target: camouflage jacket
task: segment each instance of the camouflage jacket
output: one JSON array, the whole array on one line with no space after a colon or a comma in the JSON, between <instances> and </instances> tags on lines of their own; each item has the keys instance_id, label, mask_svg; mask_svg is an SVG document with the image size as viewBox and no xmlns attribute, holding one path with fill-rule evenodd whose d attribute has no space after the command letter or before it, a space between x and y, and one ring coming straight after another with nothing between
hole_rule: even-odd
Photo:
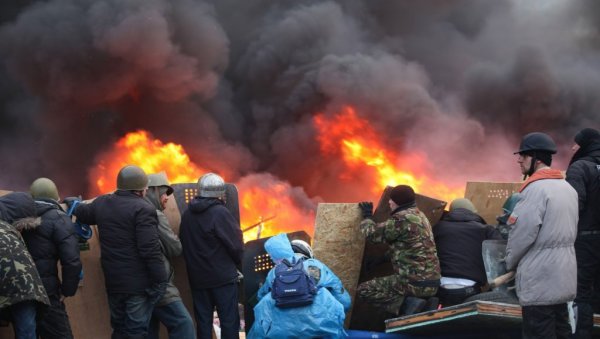
<instances>
[{"instance_id":1,"label":"camouflage jacket","mask_svg":"<svg viewBox=\"0 0 600 339\"><path fill-rule=\"evenodd\" d=\"M377 223L371 219L367 218L362 221L360 225L361 232L373 243L387 243L390 247L391 261L396 273L410 281L440 280L440 267L431 226L426 216L416 207L411 207L400 211L395 211L389 219L381 223Z\"/></svg>"},{"instance_id":2,"label":"camouflage jacket","mask_svg":"<svg viewBox=\"0 0 600 339\"><path fill-rule=\"evenodd\" d=\"M20 302L28 300L32 300L49 305L49 301L45 290L33 260L28 252L19 232L11 225L0 219L0 310ZM21 222L28 221L40 220L31 218L21 219Z\"/></svg>"}]
</instances>

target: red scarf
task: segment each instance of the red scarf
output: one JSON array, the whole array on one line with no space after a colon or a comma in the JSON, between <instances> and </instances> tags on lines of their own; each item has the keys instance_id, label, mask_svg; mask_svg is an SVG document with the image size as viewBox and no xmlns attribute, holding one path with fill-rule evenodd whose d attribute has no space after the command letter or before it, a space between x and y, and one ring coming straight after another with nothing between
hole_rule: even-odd
<instances>
[{"instance_id":1,"label":"red scarf","mask_svg":"<svg viewBox=\"0 0 600 339\"><path fill-rule=\"evenodd\" d=\"M519 191L520 192L522 192L525 188L527 186L531 183L538 180L549 179L564 179L564 176L560 170L548 168L546 169L542 169L535 172L525 181Z\"/></svg>"}]
</instances>

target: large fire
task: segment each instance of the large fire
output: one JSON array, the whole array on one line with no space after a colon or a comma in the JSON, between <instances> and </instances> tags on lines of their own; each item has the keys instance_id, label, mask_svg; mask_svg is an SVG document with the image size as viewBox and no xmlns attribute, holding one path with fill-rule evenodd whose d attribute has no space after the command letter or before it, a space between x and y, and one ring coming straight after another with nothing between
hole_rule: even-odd
<instances>
[{"instance_id":1,"label":"large fire","mask_svg":"<svg viewBox=\"0 0 600 339\"><path fill-rule=\"evenodd\" d=\"M387 146L376 133L366 120L359 118L352 107L345 107L342 112L328 119L323 113L314 117L314 124L318 131L317 138L321 147L321 151L324 155L335 156L341 155L348 167L348 173L340 173L340 177L351 176L352 171L365 166L373 169L377 175L369 190L378 198L383 188L387 186L393 186L401 184L410 185L418 193L446 201L450 201L456 198L464 196L464 188L457 186L453 187L431 178L427 172L426 163L427 159L425 155L417 152L404 154L399 154L390 150L393 145Z\"/></svg>"},{"instance_id":2,"label":"large fire","mask_svg":"<svg viewBox=\"0 0 600 339\"><path fill-rule=\"evenodd\" d=\"M426 156L418 153L398 154L390 150L378 136L368 122L359 118L353 108L347 106L342 112L330 118L322 114L315 116L314 123L322 157L341 157L348 171L340 174L341 179L352 179L352 174L366 167L375 173L373 181L368 188L373 198L378 198L385 185L409 184L419 193L447 201L462 196L464 192L461 188L449 186L428 176L426 169ZM268 174L264 173L248 175L235 183L239 191L239 202L241 222L245 241L273 235L282 232L304 230L312 236L315 213L314 209L298 206L294 197L294 189L288 183ZM181 145L161 142L144 130L129 133L115 143L113 149L101 155L95 168L91 171L92 185L91 191L95 194L103 194L114 190L116 176L120 168L127 164L136 164L149 173L165 171L171 183L196 183L198 178L209 170L192 162ZM219 174L219 169L211 169Z\"/></svg>"},{"instance_id":3,"label":"large fire","mask_svg":"<svg viewBox=\"0 0 600 339\"><path fill-rule=\"evenodd\" d=\"M93 184L90 190L95 195L110 192L116 189L115 179L119 170L127 164L136 164L142 168L148 173L156 173L164 170L171 183L196 183L199 177L210 171L193 163L190 159L181 145L170 143L164 143L145 131L141 131L130 132L118 141L111 150L101 155L97 164L90 174ZM303 230L312 235L314 211L305 211L295 206L288 193L290 186L282 182L273 179L260 181L263 185L251 184L253 179L243 180L238 186L241 223L242 229L248 229L244 234L245 241L255 239L259 236L266 237L284 232Z\"/></svg>"}]
</instances>

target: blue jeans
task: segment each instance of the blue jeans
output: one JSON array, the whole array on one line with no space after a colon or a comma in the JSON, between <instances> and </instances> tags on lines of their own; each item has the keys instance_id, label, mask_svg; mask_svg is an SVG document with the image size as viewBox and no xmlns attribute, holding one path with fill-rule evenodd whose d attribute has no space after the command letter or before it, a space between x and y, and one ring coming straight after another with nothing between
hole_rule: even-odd
<instances>
[{"instance_id":1,"label":"blue jeans","mask_svg":"<svg viewBox=\"0 0 600 339\"><path fill-rule=\"evenodd\" d=\"M216 306L221 328L221 339L239 339L239 334L240 320L238 306L238 288L236 283L232 283L214 288L202 289L192 289L194 310L197 326L197 335L198 339L212 338L213 315L213 311Z\"/></svg>"},{"instance_id":2,"label":"blue jeans","mask_svg":"<svg viewBox=\"0 0 600 339\"><path fill-rule=\"evenodd\" d=\"M111 321L111 325L113 329L112 339L129 338L145 338L147 335L148 327L154 306L154 302L146 294L130 294L110 293L108 297Z\"/></svg>"},{"instance_id":3,"label":"blue jeans","mask_svg":"<svg viewBox=\"0 0 600 339\"><path fill-rule=\"evenodd\" d=\"M155 306L150 323L148 337L148 339L158 339L159 335L160 323L163 323L168 330L169 338L174 339L195 339L195 331L193 321L189 313L181 300L177 300L168 304L160 306Z\"/></svg>"},{"instance_id":4,"label":"blue jeans","mask_svg":"<svg viewBox=\"0 0 600 339\"><path fill-rule=\"evenodd\" d=\"M36 339L36 313L37 303L34 301L23 301L10 306L10 310L12 318L13 326L15 334L15 339Z\"/></svg>"}]
</instances>

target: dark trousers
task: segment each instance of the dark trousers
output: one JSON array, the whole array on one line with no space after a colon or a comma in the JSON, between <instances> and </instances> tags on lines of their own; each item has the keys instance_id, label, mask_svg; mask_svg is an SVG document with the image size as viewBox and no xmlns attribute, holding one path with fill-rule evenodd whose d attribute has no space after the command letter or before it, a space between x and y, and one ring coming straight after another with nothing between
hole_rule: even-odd
<instances>
[{"instance_id":1,"label":"dark trousers","mask_svg":"<svg viewBox=\"0 0 600 339\"><path fill-rule=\"evenodd\" d=\"M562 304L543 306L522 306L522 317L523 321L522 328L522 339L555 339L562 338L567 339L571 337L571 327L569 323L567 304Z\"/></svg>"},{"instance_id":2,"label":"dark trousers","mask_svg":"<svg viewBox=\"0 0 600 339\"><path fill-rule=\"evenodd\" d=\"M37 327L37 333L41 339L72 339L73 337L68 316L64 304L57 295L49 295L50 305L43 313Z\"/></svg>"},{"instance_id":3,"label":"dark trousers","mask_svg":"<svg viewBox=\"0 0 600 339\"><path fill-rule=\"evenodd\" d=\"M239 334L240 320L238 306L238 287L236 283L232 283L214 288L202 289L193 289L192 293L194 308L194 313L197 325L197 339L212 339L213 312L216 307L221 329L221 338L226 339L239 339Z\"/></svg>"},{"instance_id":4,"label":"dark trousers","mask_svg":"<svg viewBox=\"0 0 600 339\"><path fill-rule=\"evenodd\" d=\"M444 307L451 306L463 303L465 299L466 299L481 292L481 290L476 284L476 286L460 288L456 289L448 289L441 287L438 288L437 296L440 300L440 304Z\"/></svg>"},{"instance_id":5,"label":"dark trousers","mask_svg":"<svg viewBox=\"0 0 600 339\"><path fill-rule=\"evenodd\" d=\"M594 293L599 293L595 289L600 279L600 247L597 245L600 244L600 234L594 234L592 235L578 236L575 243L575 249L577 260L577 295L575 300L577 307L577 330L574 338L592 338L593 318L593 301Z\"/></svg>"}]
</instances>

